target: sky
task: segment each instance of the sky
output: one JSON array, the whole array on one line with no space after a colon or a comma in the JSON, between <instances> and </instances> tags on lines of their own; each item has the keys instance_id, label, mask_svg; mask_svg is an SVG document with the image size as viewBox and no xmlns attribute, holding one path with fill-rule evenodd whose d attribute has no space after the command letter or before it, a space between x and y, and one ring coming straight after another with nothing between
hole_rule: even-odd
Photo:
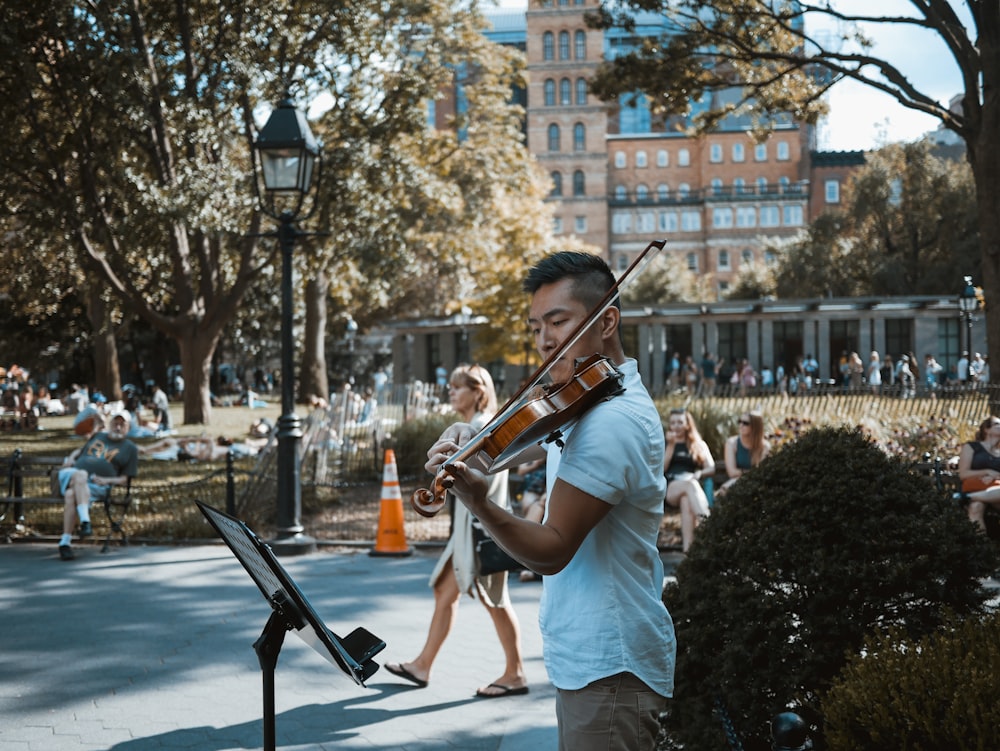
<instances>
[{"instance_id":1,"label":"sky","mask_svg":"<svg viewBox=\"0 0 1000 751\"><path fill-rule=\"evenodd\" d=\"M831 151L871 150L892 142L916 140L929 131L937 129L939 120L905 108L889 96L867 86L849 81L841 81L829 93L830 114L818 127L818 148ZM913 82L917 89L946 106L949 100L961 90L961 78L958 68L936 34L913 28L881 24L869 28L868 32L875 42L872 55L891 61ZM915 16L915 11L910 0L836 0L832 3L837 10L852 13L877 13L888 16ZM525 8L528 0L497 0L500 7ZM950 4L966 18L965 2L950 0ZM807 15L807 31L824 28L812 25Z\"/></svg>"}]
</instances>

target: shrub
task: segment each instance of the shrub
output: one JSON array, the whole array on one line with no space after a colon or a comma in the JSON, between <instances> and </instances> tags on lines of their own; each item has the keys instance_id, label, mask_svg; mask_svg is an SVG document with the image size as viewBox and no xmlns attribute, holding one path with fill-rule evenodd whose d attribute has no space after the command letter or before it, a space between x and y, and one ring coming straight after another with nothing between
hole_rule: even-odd
<instances>
[{"instance_id":1,"label":"shrub","mask_svg":"<svg viewBox=\"0 0 1000 751\"><path fill-rule=\"evenodd\" d=\"M707 751L725 747L721 726L712 716L713 701L723 701L748 751L769 748L768 718L791 707L818 728L818 698L875 628L896 625L917 638L941 625L945 608L961 615L980 612L986 597L979 581L997 568L996 550L928 480L909 472L901 461L888 456L856 430L815 427L784 446L734 485L702 526L688 555L678 568L677 583L666 590L664 599L675 621L679 649L675 696L666 729L671 739L688 751Z\"/></svg>"},{"instance_id":2,"label":"shrub","mask_svg":"<svg viewBox=\"0 0 1000 751\"><path fill-rule=\"evenodd\" d=\"M1000 614L950 624L935 633L914 641L895 627L871 638L861 655L855 655L822 700L829 748L834 751L874 748L882 750L935 751L939 749L977 749L981 751L1000 748L1000 726L996 721L995 703L1000 680Z\"/></svg>"},{"instance_id":3,"label":"shrub","mask_svg":"<svg viewBox=\"0 0 1000 751\"><path fill-rule=\"evenodd\" d=\"M395 427L388 445L394 449L399 477L426 481L429 477L424 467L427 460L427 451L447 428L460 419L454 413L442 414L434 413L410 420Z\"/></svg>"}]
</instances>

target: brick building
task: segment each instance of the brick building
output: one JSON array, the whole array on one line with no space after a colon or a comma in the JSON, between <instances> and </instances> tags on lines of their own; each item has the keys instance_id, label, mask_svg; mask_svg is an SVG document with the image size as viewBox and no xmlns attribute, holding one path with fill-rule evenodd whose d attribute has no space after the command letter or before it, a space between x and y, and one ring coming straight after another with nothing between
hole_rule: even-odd
<instances>
[{"instance_id":1,"label":"brick building","mask_svg":"<svg viewBox=\"0 0 1000 751\"><path fill-rule=\"evenodd\" d=\"M488 15L494 28L488 35L502 43L515 45L526 52L529 81L525 105L528 148L551 177L555 235L578 238L603 249L611 266L622 271L651 238L668 237L668 251L679 255L691 270L710 278L718 296L724 293L742 267L764 261L766 238L796 235L827 205L839 203L840 187L850 171L863 164L863 153L815 153L813 128L780 119L766 142L756 143L748 134L749 120L729 116L715 132L697 138L686 134L691 115L658 122L642 99L612 107L587 92L587 81L601 61L630 48L637 36L664 32L665 18L651 14L640 18L635 34L588 29L583 14L597 7L597 0L550 0L544 5L530 3L526 10L500 10ZM692 102L692 115L719 102Z\"/></svg>"}]
</instances>

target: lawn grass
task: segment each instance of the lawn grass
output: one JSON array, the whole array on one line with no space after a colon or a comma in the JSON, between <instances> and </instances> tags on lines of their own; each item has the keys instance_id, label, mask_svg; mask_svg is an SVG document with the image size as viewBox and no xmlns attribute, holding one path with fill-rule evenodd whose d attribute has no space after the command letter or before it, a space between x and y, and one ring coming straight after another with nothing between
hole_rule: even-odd
<instances>
[{"instance_id":1,"label":"lawn grass","mask_svg":"<svg viewBox=\"0 0 1000 751\"><path fill-rule=\"evenodd\" d=\"M774 446L795 439L802 431L818 426L859 426L889 452L917 462L926 454L947 459L957 454L962 442L972 439L976 426L990 412L986 395L972 392L954 399L903 399L867 394L807 396L757 395L686 400L681 394L656 401L665 423L671 407L686 406L693 414L716 459L721 461L724 438L737 433L739 415L754 408L763 412L768 435ZM214 537L192 501L197 498L220 508L227 507L226 460L215 462L164 462L143 458L135 485L134 506L125 525L132 539L165 542ZM374 541L379 530L382 501L378 480L333 485L315 485L303 469L302 520L307 532L320 539ZM266 539L274 528L277 490L273 453L269 462L258 463L254 458L235 461L236 512ZM0 456L7 456L18 447L27 455L66 456L84 440L72 432L72 416L42 418L40 431L0 432ZM264 417L275 425L281 413L280 404L273 402L264 408L222 407L213 409L210 426L181 424L182 408L177 402L170 408L178 437L206 434L238 440L246 435L253 422ZM449 532L446 513L428 520L413 513L407 498L426 477L403 476L401 480L407 538L415 541L444 540ZM61 510L56 506L32 509L28 532L44 536L57 534L61 527ZM427 441L426 430L401 430L387 441L401 459L406 452L422 455L427 448L399 445L409 440ZM47 495L47 489L25 489L25 494ZM299 405L296 410L304 420L308 408ZM139 439L138 444L149 444L155 439ZM264 478L251 486L253 477Z\"/></svg>"}]
</instances>

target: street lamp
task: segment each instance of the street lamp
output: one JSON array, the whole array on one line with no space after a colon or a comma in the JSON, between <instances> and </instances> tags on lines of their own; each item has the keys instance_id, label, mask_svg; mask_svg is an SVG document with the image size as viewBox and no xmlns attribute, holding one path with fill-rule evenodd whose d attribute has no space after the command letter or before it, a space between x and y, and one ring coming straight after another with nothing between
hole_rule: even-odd
<instances>
[{"instance_id":1,"label":"street lamp","mask_svg":"<svg viewBox=\"0 0 1000 751\"><path fill-rule=\"evenodd\" d=\"M961 314L966 323L966 345L965 350L968 354L968 358L971 366L972 341L972 328L973 314L976 310L978 306L978 299L975 287L972 285L972 276L964 276L965 285L958 299Z\"/></svg>"},{"instance_id":2,"label":"street lamp","mask_svg":"<svg viewBox=\"0 0 1000 751\"><path fill-rule=\"evenodd\" d=\"M295 555L316 551L316 540L305 534L301 521L301 483L299 471L299 458L302 423L295 411L294 390L293 291L292 254L297 237L308 235L297 228L295 223L312 215L316 202L305 216L301 216L303 205L320 162L320 150L303 114L287 95L273 111L254 143L254 184L261 210L278 222L277 236L282 257L281 304L281 394L282 414L278 421L277 490L277 538L269 543L276 554ZM257 163L264 186L264 196L260 192Z\"/></svg>"},{"instance_id":3,"label":"street lamp","mask_svg":"<svg viewBox=\"0 0 1000 751\"><path fill-rule=\"evenodd\" d=\"M353 375L355 341L358 330L358 324L349 313L346 322L345 335L348 347L348 381L353 387L354 381L354 373Z\"/></svg>"},{"instance_id":4,"label":"street lamp","mask_svg":"<svg viewBox=\"0 0 1000 751\"><path fill-rule=\"evenodd\" d=\"M461 327L461 349L459 357L460 362L464 363L468 363L470 358L470 352L468 334L468 327L472 319L472 309L467 305L463 305L458 316Z\"/></svg>"}]
</instances>

